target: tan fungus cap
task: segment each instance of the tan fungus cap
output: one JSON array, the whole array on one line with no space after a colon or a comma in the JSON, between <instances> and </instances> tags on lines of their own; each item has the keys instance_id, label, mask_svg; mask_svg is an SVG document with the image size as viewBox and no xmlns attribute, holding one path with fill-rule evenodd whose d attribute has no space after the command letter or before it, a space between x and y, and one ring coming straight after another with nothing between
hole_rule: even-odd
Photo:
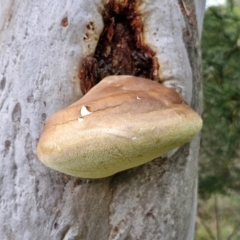
<instances>
[{"instance_id":1,"label":"tan fungus cap","mask_svg":"<svg viewBox=\"0 0 240 240\"><path fill-rule=\"evenodd\" d=\"M77 102L51 116L45 126L38 145L37 152L39 159L46 165L51 168L73 176L88 178L100 178L109 176L121 171L143 164L154 159L187 142L199 132L202 126L202 120L198 114L191 109L180 95L172 89L166 87L156 82L141 78L130 76L111 76L104 79Z\"/></svg>"}]
</instances>

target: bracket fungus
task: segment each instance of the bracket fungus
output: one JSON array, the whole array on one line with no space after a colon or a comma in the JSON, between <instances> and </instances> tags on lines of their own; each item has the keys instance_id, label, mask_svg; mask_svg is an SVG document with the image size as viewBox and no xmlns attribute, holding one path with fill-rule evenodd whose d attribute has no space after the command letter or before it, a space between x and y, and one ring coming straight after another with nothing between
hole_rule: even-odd
<instances>
[{"instance_id":1,"label":"bracket fungus","mask_svg":"<svg viewBox=\"0 0 240 240\"><path fill-rule=\"evenodd\" d=\"M100 178L109 176L121 171L146 163L191 140L200 130L202 125L202 121L199 115L189 107L180 94L173 90L153 81L137 77L123 75L121 76L110 76L105 78L78 101L66 108L54 114L47 122L45 126L38 145L37 152L39 159L46 165L51 168L73 176L88 178Z\"/></svg>"}]
</instances>

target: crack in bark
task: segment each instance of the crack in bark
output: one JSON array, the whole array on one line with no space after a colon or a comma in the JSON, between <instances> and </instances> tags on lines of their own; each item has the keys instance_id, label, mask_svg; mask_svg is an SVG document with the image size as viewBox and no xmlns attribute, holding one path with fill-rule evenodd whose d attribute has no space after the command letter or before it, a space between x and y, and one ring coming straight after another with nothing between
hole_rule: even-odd
<instances>
[{"instance_id":1,"label":"crack in bark","mask_svg":"<svg viewBox=\"0 0 240 240\"><path fill-rule=\"evenodd\" d=\"M79 72L79 76L82 90L84 94L105 77L111 75L131 75L150 79L158 81L158 61L153 50L144 43L143 36L143 25L140 14L138 13L136 0L126 0L119 3L115 0L111 0L106 4L103 15L104 28L93 56L89 56L83 60L83 62Z\"/></svg>"}]
</instances>

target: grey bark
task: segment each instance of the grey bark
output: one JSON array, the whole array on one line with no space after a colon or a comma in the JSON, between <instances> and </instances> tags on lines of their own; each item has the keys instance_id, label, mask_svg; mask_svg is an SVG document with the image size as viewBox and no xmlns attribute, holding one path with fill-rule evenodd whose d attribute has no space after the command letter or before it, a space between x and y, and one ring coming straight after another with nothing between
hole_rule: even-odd
<instances>
[{"instance_id":1,"label":"grey bark","mask_svg":"<svg viewBox=\"0 0 240 240\"><path fill-rule=\"evenodd\" d=\"M93 52L103 27L102 14L104 1L98 0L29 1L25 0L4 0L0 9L0 160L0 235L2 240L43 239L123 240L149 239L153 240L170 239L189 240L193 239L197 197L197 165L199 145L199 137L168 155L136 168L122 172L106 179L92 180L75 178L50 170L40 163L36 155L36 146L42 129L47 118L53 113L71 104L81 96L77 71L82 59ZM201 0L195 0L197 12L193 0L164 0L154 1L146 0L141 2L139 9L144 20L144 39L156 52L161 70L159 74L165 85L180 91L195 110L201 111L201 72L199 39L203 17L204 5ZM90 30L85 27L92 20L96 29ZM67 25L61 21L67 18ZM86 42L86 32L90 37Z\"/></svg>"}]
</instances>

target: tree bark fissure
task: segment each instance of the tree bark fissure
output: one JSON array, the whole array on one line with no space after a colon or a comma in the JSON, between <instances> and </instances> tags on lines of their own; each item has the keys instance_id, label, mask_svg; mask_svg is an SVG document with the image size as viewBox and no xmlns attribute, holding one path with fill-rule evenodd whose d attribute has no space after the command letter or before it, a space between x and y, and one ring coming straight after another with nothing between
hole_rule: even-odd
<instances>
[{"instance_id":1,"label":"tree bark fissure","mask_svg":"<svg viewBox=\"0 0 240 240\"><path fill-rule=\"evenodd\" d=\"M83 62L79 72L80 82L81 80L81 88L84 94L105 77L111 75L131 75L141 77L143 77L154 80L158 80L158 61L150 47L145 44L143 38L143 25L140 14L137 11L137 4L135 0L130 0L118 3L112 0L107 3L104 8L103 15L104 28L101 34L93 56L88 56ZM95 28L92 22L88 27L91 28ZM89 37L86 34L86 39Z\"/></svg>"}]
</instances>

